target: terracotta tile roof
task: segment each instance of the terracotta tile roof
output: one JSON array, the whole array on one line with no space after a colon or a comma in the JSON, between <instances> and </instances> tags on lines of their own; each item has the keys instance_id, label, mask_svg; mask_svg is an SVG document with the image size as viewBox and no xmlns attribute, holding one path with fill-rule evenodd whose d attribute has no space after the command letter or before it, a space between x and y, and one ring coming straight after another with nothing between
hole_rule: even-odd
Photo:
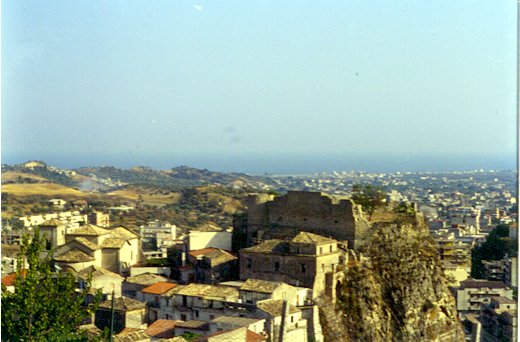
<instances>
[{"instance_id":1,"label":"terracotta tile roof","mask_svg":"<svg viewBox=\"0 0 520 342\"><path fill-rule=\"evenodd\" d=\"M249 342L257 342L266 341L267 339L268 338L264 336L252 331L248 329L247 330L246 341Z\"/></svg>"},{"instance_id":2,"label":"terracotta tile roof","mask_svg":"<svg viewBox=\"0 0 520 342\"><path fill-rule=\"evenodd\" d=\"M124 336L133 333L141 331L143 331L143 329L127 327L126 327L116 335L120 336Z\"/></svg>"},{"instance_id":3,"label":"terracotta tile roof","mask_svg":"<svg viewBox=\"0 0 520 342\"><path fill-rule=\"evenodd\" d=\"M283 312L283 300L276 300L268 299L270 300L265 300L257 302L257 307L263 311L266 312L274 317L277 317L282 316ZM288 311L289 314L295 313L301 311L299 309L287 303Z\"/></svg>"},{"instance_id":4,"label":"terracotta tile roof","mask_svg":"<svg viewBox=\"0 0 520 342\"><path fill-rule=\"evenodd\" d=\"M64 224L63 223L63 222L54 218L47 220L40 224L40 226L51 227L56 227Z\"/></svg>"},{"instance_id":5,"label":"terracotta tile roof","mask_svg":"<svg viewBox=\"0 0 520 342\"><path fill-rule=\"evenodd\" d=\"M82 251L78 249L72 249L60 255L54 257L54 260L59 261L72 263L79 262L95 261L95 258Z\"/></svg>"},{"instance_id":6,"label":"terracotta tile roof","mask_svg":"<svg viewBox=\"0 0 520 342\"><path fill-rule=\"evenodd\" d=\"M105 239L104 239L100 246L102 248L111 248L118 249L124 246L124 245L126 241L122 239L115 237L109 237Z\"/></svg>"},{"instance_id":7,"label":"terracotta tile roof","mask_svg":"<svg viewBox=\"0 0 520 342\"><path fill-rule=\"evenodd\" d=\"M85 246L91 250L94 251L100 249L100 247L96 244L83 237L80 236L75 238L68 243L75 241Z\"/></svg>"},{"instance_id":8,"label":"terracotta tile roof","mask_svg":"<svg viewBox=\"0 0 520 342\"><path fill-rule=\"evenodd\" d=\"M70 235L82 235L95 236L106 235L110 233L110 231L91 224L86 224L88 225L85 225L75 229L69 233L67 234Z\"/></svg>"},{"instance_id":9,"label":"terracotta tile roof","mask_svg":"<svg viewBox=\"0 0 520 342\"><path fill-rule=\"evenodd\" d=\"M219 316L210 321L210 323L220 323L230 325L238 326L242 326L246 327L252 324L256 323L263 319L257 318L238 317L236 316L226 316L222 315L224 316Z\"/></svg>"},{"instance_id":10,"label":"terracotta tile roof","mask_svg":"<svg viewBox=\"0 0 520 342\"><path fill-rule=\"evenodd\" d=\"M246 291L266 293L273 293L275 289L282 285L284 283L280 282L274 282L256 279L247 279L243 286L239 289L242 291Z\"/></svg>"},{"instance_id":11,"label":"terracotta tile roof","mask_svg":"<svg viewBox=\"0 0 520 342\"><path fill-rule=\"evenodd\" d=\"M120 275L112 272L104 268L96 266L93 265L86 268L77 273L77 276L82 279L87 279L90 274L91 274L93 280L97 277L105 276L106 275L123 279Z\"/></svg>"},{"instance_id":12,"label":"terracotta tile roof","mask_svg":"<svg viewBox=\"0 0 520 342\"><path fill-rule=\"evenodd\" d=\"M193 250L189 252L190 255L194 257L196 257L202 255L209 254L207 253L213 252L218 250L217 248L209 247L211 248L206 248L197 250Z\"/></svg>"},{"instance_id":13,"label":"terracotta tile roof","mask_svg":"<svg viewBox=\"0 0 520 342\"><path fill-rule=\"evenodd\" d=\"M154 284L147 287L142 290L143 293L156 294L160 295L163 294L177 286L178 285L174 283L164 282L158 282Z\"/></svg>"},{"instance_id":14,"label":"terracotta tile roof","mask_svg":"<svg viewBox=\"0 0 520 342\"><path fill-rule=\"evenodd\" d=\"M149 325L145 332L147 335L156 338L171 338L175 336L174 332L177 322L173 320L159 319Z\"/></svg>"},{"instance_id":15,"label":"terracotta tile roof","mask_svg":"<svg viewBox=\"0 0 520 342\"><path fill-rule=\"evenodd\" d=\"M208 322L201 321L195 320L190 320L185 322L183 321L177 321L176 326L176 328L186 328L190 329L206 331L209 330L209 326Z\"/></svg>"},{"instance_id":16,"label":"terracotta tile roof","mask_svg":"<svg viewBox=\"0 0 520 342\"><path fill-rule=\"evenodd\" d=\"M143 329L126 328L125 329L114 337L114 341L119 342L139 342L150 341L150 337L144 333ZM122 333L125 331L126 329L126 333Z\"/></svg>"},{"instance_id":17,"label":"terracotta tile roof","mask_svg":"<svg viewBox=\"0 0 520 342\"><path fill-rule=\"evenodd\" d=\"M11 273L5 276L1 279L1 283L5 285L6 286L14 286L15 281L17 277L17 274L15 273Z\"/></svg>"},{"instance_id":18,"label":"terracotta tile roof","mask_svg":"<svg viewBox=\"0 0 520 342\"><path fill-rule=\"evenodd\" d=\"M238 290L234 288L229 287L212 285L191 283L187 285L180 288L176 293L179 295L184 295L198 297L218 299L226 299L230 297L234 297L238 298Z\"/></svg>"},{"instance_id":19,"label":"terracotta tile roof","mask_svg":"<svg viewBox=\"0 0 520 342\"><path fill-rule=\"evenodd\" d=\"M158 282L166 282L168 279L162 276L157 275L149 273L145 273L134 276L126 278L125 282L128 283L143 285L149 286Z\"/></svg>"},{"instance_id":20,"label":"terracotta tile roof","mask_svg":"<svg viewBox=\"0 0 520 342\"><path fill-rule=\"evenodd\" d=\"M268 340L266 337L256 333L244 327L238 327L240 328L231 329L215 333L205 336L199 337L195 342L224 342L228 341L253 342L260 342Z\"/></svg>"},{"instance_id":21,"label":"terracotta tile roof","mask_svg":"<svg viewBox=\"0 0 520 342\"><path fill-rule=\"evenodd\" d=\"M126 241L128 240L135 239L139 238L139 235L124 227L120 226L109 230L112 236Z\"/></svg>"},{"instance_id":22,"label":"terracotta tile roof","mask_svg":"<svg viewBox=\"0 0 520 342\"><path fill-rule=\"evenodd\" d=\"M291 241L291 242L296 243L301 243L317 245L317 246L336 242L336 240L319 235L307 232L299 232Z\"/></svg>"},{"instance_id":23,"label":"terracotta tile roof","mask_svg":"<svg viewBox=\"0 0 520 342\"><path fill-rule=\"evenodd\" d=\"M268 240L261 243L257 245L247 248L241 249L241 252L261 252L268 253L272 252L276 249L281 245L286 243L285 241L277 239L271 239L273 240Z\"/></svg>"},{"instance_id":24,"label":"terracotta tile roof","mask_svg":"<svg viewBox=\"0 0 520 342\"><path fill-rule=\"evenodd\" d=\"M146 308L146 303L141 302L127 297L120 297L114 299L114 310L123 311L131 311ZM111 310L112 300L108 300L103 302L98 306L101 308L107 309Z\"/></svg>"}]
</instances>

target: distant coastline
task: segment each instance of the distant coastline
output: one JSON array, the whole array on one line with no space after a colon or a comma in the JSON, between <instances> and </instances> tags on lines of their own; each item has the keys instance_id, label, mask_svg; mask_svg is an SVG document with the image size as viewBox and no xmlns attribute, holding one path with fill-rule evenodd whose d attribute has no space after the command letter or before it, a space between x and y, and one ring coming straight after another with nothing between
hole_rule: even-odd
<instances>
[{"instance_id":1,"label":"distant coastline","mask_svg":"<svg viewBox=\"0 0 520 342\"><path fill-rule=\"evenodd\" d=\"M99 166L104 165L122 168L130 168L136 166L145 166L157 169L169 169L181 165L221 172L242 172L252 174L303 174L338 171L359 171L388 173L395 172L436 172L465 171L478 169L491 170L513 170L517 168L516 155L457 155L453 154L445 155L408 155L386 154L369 154L365 155L304 153L294 154L270 154L264 153L252 154L186 153L142 154L96 154L16 155L2 152L2 164L16 164L25 162L29 160L41 160L58 167L71 169L86 166Z\"/></svg>"}]
</instances>

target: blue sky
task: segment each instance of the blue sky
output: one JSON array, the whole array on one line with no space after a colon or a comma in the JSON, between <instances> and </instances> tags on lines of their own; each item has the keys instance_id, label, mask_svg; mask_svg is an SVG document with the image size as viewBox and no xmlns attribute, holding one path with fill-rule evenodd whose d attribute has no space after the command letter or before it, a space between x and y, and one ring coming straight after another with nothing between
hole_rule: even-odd
<instances>
[{"instance_id":1,"label":"blue sky","mask_svg":"<svg viewBox=\"0 0 520 342\"><path fill-rule=\"evenodd\" d=\"M199 154L299 154L303 153L436 155L457 154L512 156L516 151L516 2L504 0L482 1L227 1L2 1L2 152L4 161L13 162L18 158L45 159L51 156L116 155L120 158L148 155Z\"/></svg>"}]
</instances>

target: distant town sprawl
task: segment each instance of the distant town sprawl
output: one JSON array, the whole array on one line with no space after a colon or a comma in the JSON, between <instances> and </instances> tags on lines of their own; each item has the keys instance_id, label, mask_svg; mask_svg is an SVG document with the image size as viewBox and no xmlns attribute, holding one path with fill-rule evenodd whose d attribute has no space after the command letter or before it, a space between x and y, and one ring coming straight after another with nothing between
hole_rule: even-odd
<instances>
[{"instance_id":1,"label":"distant town sprawl","mask_svg":"<svg viewBox=\"0 0 520 342\"><path fill-rule=\"evenodd\" d=\"M43 240L41 258L50 255L54 272L69 272L76 277L78 290L90 287L101 290L102 299L93 317L77 328L92 338L103 335L103 329L111 329L116 337L142 341L163 338L204 341L274 341L391 340L428 340L433 338L457 341L465 338L516 341L518 218L516 185L518 172L480 170L444 173L393 173L337 172L308 175L280 175L258 176L216 173L188 168L159 171L137 168L130 170L106 169L62 170L34 162L15 167L3 166L2 210L2 273L3 297L13 296L24 279L23 236L38 231ZM365 191L364 195L377 197L373 208L352 200ZM373 328L359 329L371 320ZM399 296L399 307L394 301Z\"/></svg>"}]
</instances>

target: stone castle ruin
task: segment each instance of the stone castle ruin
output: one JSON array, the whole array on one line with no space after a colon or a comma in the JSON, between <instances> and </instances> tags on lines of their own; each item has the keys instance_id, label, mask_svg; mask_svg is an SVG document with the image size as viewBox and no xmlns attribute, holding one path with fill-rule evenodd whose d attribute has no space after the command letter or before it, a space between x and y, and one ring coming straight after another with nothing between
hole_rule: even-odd
<instances>
[{"instance_id":1,"label":"stone castle ruin","mask_svg":"<svg viewBox=\"0 0 520 342\"><path fill-rule=\"evenodd\" d=\"M302 231L312 233L331 238L344 243L350 248L355 248L358 240L368 227L368 223L359 205L344 197L335 197L319 192L290 191L285 195L278 197L267 194L250 195L247 201L248 210L247 216L235 220L234 229L234 250L249 247L259 242L271 239L288 239L292 238Z\"/></svg>"}]
</instances>

